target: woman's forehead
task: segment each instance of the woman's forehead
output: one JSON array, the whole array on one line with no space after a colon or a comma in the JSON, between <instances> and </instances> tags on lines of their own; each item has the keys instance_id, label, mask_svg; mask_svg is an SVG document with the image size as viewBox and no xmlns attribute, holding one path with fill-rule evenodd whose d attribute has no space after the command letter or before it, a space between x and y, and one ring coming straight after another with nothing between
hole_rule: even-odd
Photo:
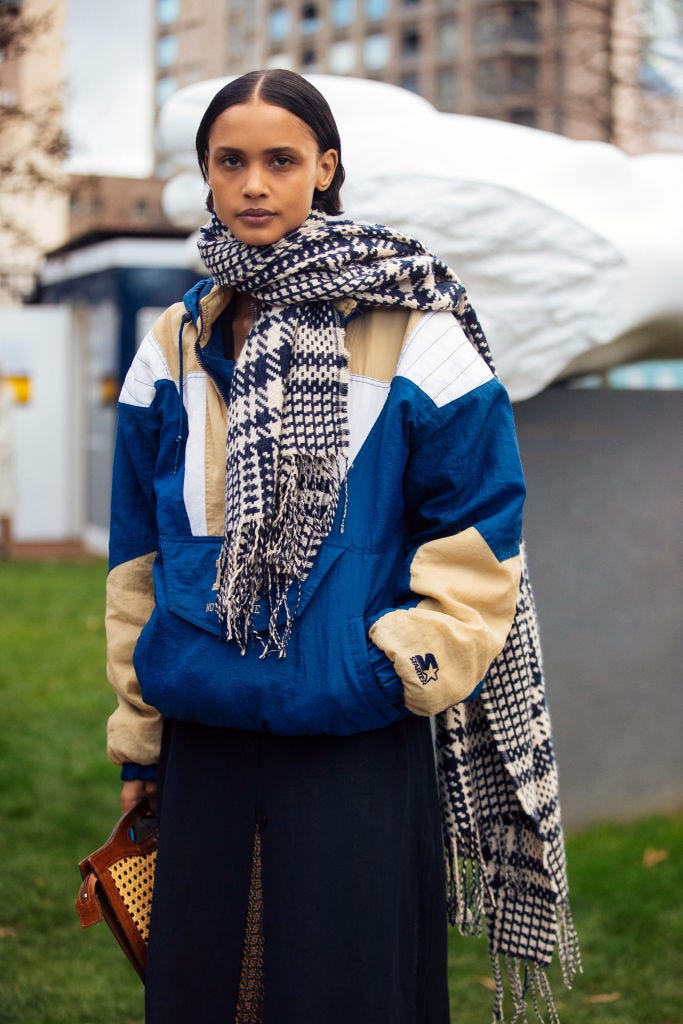
<instances>
[{"instance_id":1,"label":"woman's forehead","mask_svg":"<svg viewBox=\"0 0 683 1024\"><path fill-rule=\"evenodd\" d=\"M266 149L294 147L317 147L317 143L309 126L300 118L281 107L258 100L252 100L246 103L236 104L222 111L213 122L209 135L209 145L211 149L220 147L244 149Z\"/></svg>"}]
</instances>

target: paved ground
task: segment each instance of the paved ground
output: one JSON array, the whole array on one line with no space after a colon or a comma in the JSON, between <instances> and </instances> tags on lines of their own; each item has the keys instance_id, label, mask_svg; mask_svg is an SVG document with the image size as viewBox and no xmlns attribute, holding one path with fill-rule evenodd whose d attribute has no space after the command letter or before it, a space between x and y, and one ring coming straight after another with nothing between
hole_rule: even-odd
<instances>
[{"instance_id":1,"label":"paved ground","mask_svg":"<svg viewBox=\"0 0 683 1024\"><path fill-rule=\"evenodd\" d=\"M9 559L14 561L29 560L62 560L88 558L96 557L88 552L81 541L77 539L57 542L13 542L10 549Z\"/></svg>"}]
</instances>

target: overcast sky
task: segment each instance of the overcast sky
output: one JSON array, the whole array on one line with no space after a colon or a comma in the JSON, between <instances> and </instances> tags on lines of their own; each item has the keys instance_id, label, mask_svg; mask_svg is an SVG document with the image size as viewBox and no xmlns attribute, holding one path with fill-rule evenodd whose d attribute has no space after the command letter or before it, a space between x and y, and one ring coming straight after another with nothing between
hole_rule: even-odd
<instances>
[{"instance_id":1,"label":"overcast sky","mask_svg":"<svg viewBox=\"0 0 683 1024\"><path fill-rule=\"evenodd\" d=\"M153 0L117 0L113 3L90 0L67 0L67 78L68 82L67 127L73 142L73 152L68 169L74 172L142 176L152 172L152 121L153 117L152 44Z\"/></svg>"}]
</instances>

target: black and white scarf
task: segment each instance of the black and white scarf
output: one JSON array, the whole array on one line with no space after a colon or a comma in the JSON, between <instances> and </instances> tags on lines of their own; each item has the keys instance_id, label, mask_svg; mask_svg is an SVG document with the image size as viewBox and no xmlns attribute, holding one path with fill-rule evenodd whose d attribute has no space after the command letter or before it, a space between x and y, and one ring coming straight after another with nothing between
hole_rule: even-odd
<instances>
[{"instance_id":1,"label":"black and white scarf","mask_svg":"<svg viewBox=\"0 0 683 1024\"><path fill-rule=\"evenodd\" d=\"M235 368L228 423L225 538L220 559L219 605L229 635L245 647L252 633L251 619L258 596L270 598L269 648L284 653L296 608L290 609L291 589L304 581L323 538L332 526L346 469L347 445L346 405L348 364L342 321L331 302L348 297L368 305L452 311L469 340L493 370L491 355L481 326L455 273L417 242L386 227L332 220L313 212L301 228L270 246L252 247L238 242L215 215L202 232L198 250L216 282L250 293L260 310ZM529 999L540 1022L544 1002L551 1022L558 1020L545 972L557 948L566 985L581 966L578 946L571 919L558 787L534 602L522 549L523 568L516 616L504 649L491 666L480 697L447 710L436 718L436 747L443 828L450 888L449 915L465 934L487 929L496 986L494 1021L504 1022L504 962L513 1002L512 1023L524 1021Z\"/></svg>"},{"instance_id":2,"label":"black and white scarf","mask_svg":"<svg viewBox=\"0 0 683 1024\"><path fill-rule=\"evenodd\" d=\"M258 312L234 371L228 417L224 545L221 550L216 608L225 625L227 638L236 641L244 652L250 638L259 636L251 626L255 608L266 599L271 619L263 653L285 654L296 610L297 594L334 519L347 466L348 444L347 406L348 360L341 317L332 302L347 298L369 305L457 311L464 303L465 290L453 272L415 240L385 227L364 225L346 220L329 222L325 215L314 210L300 228L271 245L251 246L238 241L215 214L201 232L198 246L202 259L216 282L250 294Z\"/></svg>"}]
</instances>

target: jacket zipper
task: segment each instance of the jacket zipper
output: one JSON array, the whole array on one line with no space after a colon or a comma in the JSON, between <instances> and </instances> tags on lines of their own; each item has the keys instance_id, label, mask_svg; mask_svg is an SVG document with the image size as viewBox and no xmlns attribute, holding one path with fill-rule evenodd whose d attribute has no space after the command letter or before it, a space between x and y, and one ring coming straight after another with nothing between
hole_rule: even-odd
<instances>
[{"instance_id":1,"label":"jacket zipper","mask_svg":"<svg viewBox=\"0 0 683 1024\"><path fill-rule=\"evenodd\" d=\"M229 391L225 389L222 381L207 364L204 359L202 350L199 344L199 339L195 344L195 352L199 363L206 374L212 380L216 387L227 409L229 403Z\"/></svg>"}]
</instances>

